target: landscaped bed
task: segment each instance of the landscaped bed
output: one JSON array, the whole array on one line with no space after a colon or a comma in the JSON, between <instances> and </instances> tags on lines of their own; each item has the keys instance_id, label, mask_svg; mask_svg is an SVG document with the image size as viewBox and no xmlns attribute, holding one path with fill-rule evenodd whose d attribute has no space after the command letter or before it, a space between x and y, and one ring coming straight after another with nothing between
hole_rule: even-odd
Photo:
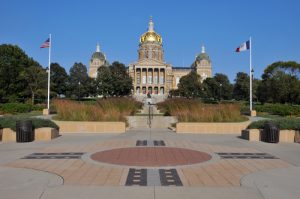
<instances>
[{"instance_id":1,"label":"landscaped bed","mask_svg":"<svg viewBox=\"0 0 300 199\"><path fill-rule=\"evenodd\" d=\"M100 99L93 103L87 103L79 102L68 100L54 100L53 103L57 113L57 116L53 119L63 121L119 121L126 122L126 116L132 115L136 112L142 107L142 103L138 102L132 98L128 98L122 97L124 98L116 98Z\"/></svg>"},{"instance_id":2,"label":"landscaped bed","mask_svg":"<svg viewBox=\"0 0 300 199\"><path fill-rule=\"evenodd\" d=\"M238 134L241 130L246 128L249 124L248 118L240 114L240 105L235 103L217 104L206 104L201 102L203 101L196 99L189 99L181 98L179 99L169 99L165 101L158 104L158 108L167 115L169 115L177 117L178 121L176 125L176 133L186 133L209 134Z\"/></svg>"},{"instance_id":3,"label":"landscaped bed","mask_svg":"<svg viewBox=\"0 0 300 199\"><path fill-rule=\"evenodd\" d=\"M100 99L96 101L90 102L79 102L68 100L58 100L52 101L58 115L53 118L55 123L60 127L60 132L63 133L121 133L125 132L126 128L126 116L134 115L138 110L142 108L142 103L137 101L132 98L121 97L119 98L114 98Z\"/></svg>"},{"instance_id":4,"label":"landscaped bed","mask_svg":"<svg viewBox=\"0 0 300 199\"><path fill-rule=\"evenodd\" d=\"M58 136L59 132L59 128L55 123L50 120L38 118L29 117L26 115L12 115L10 116L6 116L0 117L0 123L1 129L0 129L2 136L2 140L3 142L12 141L16 141L16 121L31 120L32 122L35 133L35 140L50 140Z\"/></svg>"},{"instance_id":5,"label":"landscaped bed","mask_svg":"<svg viewBox=\"0 0 300 199\"><path fill-rule=\"evenodd\" d=\"M176 116L179 122L241 122L246 121L249 119L242 115L240 111L240 105L232 103L220 104L203 104L200 100L196 99L189 99L182 98L178 99L169 99L165 101L158 104L158 108L167 115Z\"/></svg>"},{"instance_id":6,"label":"landscaped bed","mask_svg":"<svg viewBox=\"0 0 300 199\"><path fill-rule=\"evenodd\" d=\"M260 141L264 140L261 138L265 137L265 133L263 129L264 129L267 122L269 122L273 123L276 127L280 129L279 138L279 142L300 142L300 118L289 118L285 117L287 118L280 118L263 120L252 122L246 129L242 131L242 137L245 139L252 141Z\"/></svg>"}]
</instances>

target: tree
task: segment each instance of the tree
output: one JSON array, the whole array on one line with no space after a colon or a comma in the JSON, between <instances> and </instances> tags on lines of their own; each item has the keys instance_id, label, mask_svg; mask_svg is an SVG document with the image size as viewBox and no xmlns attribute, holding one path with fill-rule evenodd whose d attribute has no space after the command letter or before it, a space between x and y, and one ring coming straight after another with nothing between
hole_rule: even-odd
<instances>
[{"instance_id":1,"label":"tree","mask_svg":"<svg viewBox=\"0 0 300 199\"><path fill-rule=\"evenodd\" d=\"M28 88L31 94L31 98L32 104L33 106L35 102L35 97L37 93L40 93L42 96L39 97L44 97L46 96L47 80L47 74L45 70L41 66L37 65L31 65L22 72L21 77L24 77L25 81L27 82Z\"/></svg>"},{"instance_id":2,"label":"tree","mask_svg":"<svg viewBox=\"0 0 300 199\"><path fill-rule=\"evenodd\" d=\"M100 66L97 71L96 85L97 87L97 94L102 96L106 98L106 97L111 95L112 94L113 86L112 81L112 76L111 72L109 68L105 66Z\"/></svg>"},{"instance_id":3,"label":"tree","mask_svg":"<svg viewBox=\"0 0 300 199\"><path fill-rule=\"evenodd\" d=\"M189 74L182 77L181 78L178 85L178 90L181 96L183 96L189 98L194 98L199 97L201 96L203 91L202 90L201 77L195 71L191 71Z\"/></svg>"},{"instance_id":4,"label":"tree","mask_svg":"<svg viewBox=\"0 0 300 199\"><path fill-rule=\"evenodd\" d=\"M219 90L220 94L219 92L220 99L222 99L227 100L232 99L232 90L233 88L228 78L225 74L217 73L216 73L214 77L213 77L217 83Z\"/></svg>"},{"instance_id":5,"label":"tree","mask_svg":"<svg viewBox=\"0 0 300 199\"><path fill-rule=\"evenodd\" d=\"M300 64L290 61L288 62L276 62L270 65L266 68L262 77L262 81L258 87L258 100L263 103L265 102L282 103L300 103L300 79L299 81L300 73Z\"/></svg>"},{"instance_id":6,"label":"tree","mask_svg":"<svg viewBox=\"0 0 300 199\"><path fill-rule=\"evenodd\" d=\"M79 99L82 97L86 97L89 96L89 90L90 84L89 86L90 81L87 73L87 69L86 66L81 63L74 63L74 64L70 69L70 76L69 89L71 96L75 97Z\"/></svg>"},{"instance_id":7,"label":"tree","mask_svg":"<svg viewBox=\"0 0 300 199\"><path fill-rule=\"evenodd\" d=\"M111 96L125 96L130 94L133 86L132 85L132 80L128 73L124 64L117 62L113 62L109 67L103 66L99 67L97 73L96 84L98 92L98 94L104 96L104 97Z\"/></svg>"},{"instance_id":8,"label":"tree","mask_svg":"<svg viewBox=\"0 0 300 199\"><path fill-rule=\"evenodd\" d=\"M130 94L133 87L131 78L127 72L125 65L121 63L117 62L113 62L109 67L111 73L113 89L112 95L119 96L125 96Z\"/></svg>"},{"instance_id":9,"label":"tree","mask_svg":"<svg viewBox=\"0 0 300 199\"><path fill-rule=\"evenodd\" d=\"M220 84L214 79L216 78L207 78L203 81L204 93L204 98L215 99L220 99Z\"/></svg>"},{"instance_id":10,"label":"tree","mask_svg":"<svg viewBox=\"0 0 300 199\"><path fill-rule=\"evenodd\" d=\"M51 78L50 76L51 84L51 91L56 93L56 95L66 95L67 88L68 84L68 81L69 77L64 68L57 63L51 63Z\"/></svg>"},{"instance_id":11,"label":"tree","mask_svg":"<svg viewBox=\"0 0 300 199\"><path fill-rule=\"evenodd\" d=\"M0 45L0 100L7 99L10 101L14 101L18 98L22 98L27 97L26 92L24 92L28 86L24 76L23 76L25 69L33 65L39 65L37 62L27 56L23 50L17 46L5 44Z\"/></svg>"},{"instance_id":12,"label":"tree","mask_svg":"<svg viewBox=\"0 0 300 199\"><path fill-rule=\"evenodd\" d=\"M248 100L249 98L249 93L250 85L249 80L250 82L249 75L246 73L242 72L238 72L235 79L235 83L233 87L233 98L237 100Z\"/></svg>"}]
</instances>

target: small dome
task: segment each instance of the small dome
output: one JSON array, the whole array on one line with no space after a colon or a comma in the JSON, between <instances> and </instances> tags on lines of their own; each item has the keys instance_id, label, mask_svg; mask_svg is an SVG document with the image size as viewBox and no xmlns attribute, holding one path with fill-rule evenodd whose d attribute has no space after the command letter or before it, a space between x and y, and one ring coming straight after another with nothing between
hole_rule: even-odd
<instances>
[{"instance_id":1,"label":"small dome","mask_svg":"<svg viewBox=\"0 0 300 199\"><path fill-rule=\"evenodd\" d=\"M210 62L210 60L209 56L205 53L200 53L202 54L199 54L196 58L197 61L206 60Z\"/></svg>"},{"instance_id":2,"label":"small dome","mask_svg":"<svg viewBox=\"0 0 300 199\"><path fill-rule=\"evenodd\" d=\"M105 57L103 53L99 52L94 52L91 59L96 59L105 60Z\"/></svg>"},{"instance_id":3,"label":"small dome","mask_svg":"<svg viewBox=\"0 0 300 199\"><path fill-rule=\"evenodd\" d=\"M206 54L204 45L202 45L201 49L202 49L200 54L196 57L196 61L200 61L199 62L202 60L208 60L206 61L211 62L209 56Z\"/></svg>"},{"instance_id":4,"label":"small dome","mask_svg":"<svg viewBox=\"0 0 300 199\"><path fill-rule=\"evenodd\" d=\"M149 42L159 42L157 43L162 44L162 37L154 31L154 24L152 20L152 17L150 17L150 19L148 27L148 31L141 36L140 39L140 43Z\"/></svg>"}]
</instances>

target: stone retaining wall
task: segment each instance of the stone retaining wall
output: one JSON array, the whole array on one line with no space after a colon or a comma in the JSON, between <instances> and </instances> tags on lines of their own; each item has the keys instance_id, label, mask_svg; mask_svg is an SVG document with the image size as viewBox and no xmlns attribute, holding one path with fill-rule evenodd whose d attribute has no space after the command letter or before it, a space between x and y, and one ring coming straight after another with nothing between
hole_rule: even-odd
<instances>
[{"instance_id":1,"label":"stone retaining wall","mask_svg":"<svg viewBox=\"0 0 300 199\"><path fill-rule=\"evenodd\" d=\"M35 139L33 140L40 141L48 141L53 139L59 136L59 132L57 129L51 128L39 128L34 130L35 132ZM3 129L2 130L2 142L16 142L16 132L15 132L9 128L5 128Z\"/></svg>"},{"instance_id":2,"label":"stone retaining wall","mask_svg":"<svg viewBox=\"0 0 300 199\"><path fill-rule=\"evenodd\" d=\"M109 133L123 133L126 131L126 127L125 122L94 122L74 121L60 121L52 120L59 126L60 130L60 133Z\"/></svg>"},{"instance_id":3,"label":"stone retaining wall","mask_svg":"<svg viewBox=\"0 0 300 199\"><path fill-rule=\"evenodd\" d=\"M184 123L180 122L176 124L176 132L179 133L187 133L206 134L240 134L241 130L245 129L251 122L249 121L245 121L247 122L226 123Z\"/></svg>"},{"instance_id":4,"label":"stone retaining wall","mask_svg":"<svg viewBox=\"0 0 300 199\"><path fill-rule=\"evenodd\" d=\"M242 130L241 137L244 139L251 141L262 141L262 138L266 136L264 136L265 132L262 130L264 129L244 129L246 130ZM280 130L279 137L279 142L284 142L288 143L299 142L295 136L299 134L300 133L294 130Z\"/></svg>"}]
</instances>

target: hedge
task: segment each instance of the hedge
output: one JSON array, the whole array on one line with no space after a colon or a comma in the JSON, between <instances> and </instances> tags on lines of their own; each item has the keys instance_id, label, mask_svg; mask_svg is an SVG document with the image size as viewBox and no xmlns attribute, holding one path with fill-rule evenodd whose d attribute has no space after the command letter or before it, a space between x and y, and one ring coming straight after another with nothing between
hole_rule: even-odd
<instances>
[{"instance_id":1,"label":"hedge","mask_svg":"<svg viewBox=\"0 0 300 199\"><path fill-rule=\"evenodd\" d=\"M31 111L40 111L44 109L45 107L45 105L39 104L35 105L20 103L7 103L3 104L0 104L0 114L10 114L23 113L27 113Z\"/></svg>"},{"instance_id":2,"label":"hedge","mask_svg":"<svg viewBox=\"0 0 300 199\"><path fill-rule=\"evenodd\" d=\"M300 116L300 107L299 105L295 105L277 104L266 104L262 105L255 105L254 108L257 112L266 112L270 114L284 116Z\"/></svg>"},{"instance_id":3,"label":"hedge","mask_svg":"<svg viewBox=\"0 0 300 199\"><path fill-rule=\"evenodd\" d=\"M45 127L56 128L54 129L59 129L59 127L53 122L51 120L38 118L30 118L22 116L3 116L5 117L0 117L0 127L3 128L9 128L13 130L14 131L16 131L16 123L17 121L30 120L32 121L34 129Z\"/></svg>"},{"instance_id":4,"label":"hedge","mask_svg":"<svg viewBox=\"0 0 300 199\"><path fill-rule=\"evenodd\" d=\"M300 118L277 118L279 119L269 120L262 120L253 122L246 128L249 129L263 129L265 125L266 122L270 121L276 125L281 130L300 130Z\"/></svg>"}]
</instances>

